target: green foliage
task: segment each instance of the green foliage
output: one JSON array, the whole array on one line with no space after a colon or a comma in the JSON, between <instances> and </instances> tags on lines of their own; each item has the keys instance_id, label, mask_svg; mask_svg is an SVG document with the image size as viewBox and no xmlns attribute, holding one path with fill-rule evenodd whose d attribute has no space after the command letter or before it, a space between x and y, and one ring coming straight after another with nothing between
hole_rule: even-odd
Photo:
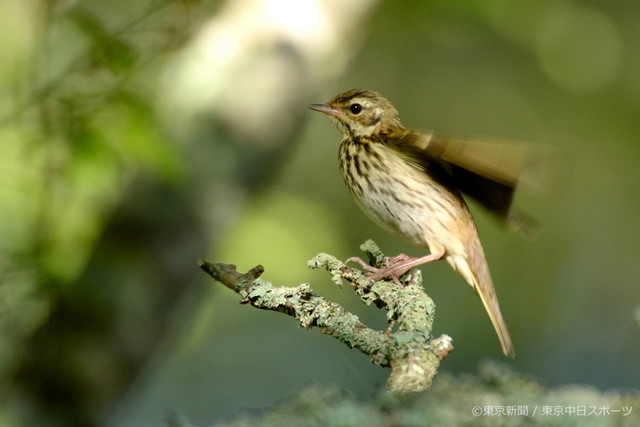
<instances>
[{"instance_id":1,"label":"green foliage","mask_svg":"<svg viewBox=\"0 0 640 427\"><path fill-rule=\"evenodd\" d=\"M149 90L149 81L142 78L149 70L151 60L165 53L175 34L138 34L130 16L121 16L118 24L102 18L92 2L71 6L42 3L37 10L28 3L5 2L0 8L0 21L5 23L3 40L13 39L12 48L0 55L0 92L6 95L0 105L0 305L0 359L1 395L21 382L24 387L9 400L0 405L2 414L16 414L16 419L26 419L43 410L29 394L46 393L63 382L80 384L96 359L96 352L85 352L81 330L74 331L76 343L66 342L63 318L71 318L69 298L77 305L87 292L81 278L105 230L130 188L141 179L152 179L173 187L186 178L185 159L158 120ZM172 11L171 2L153 2L139 17L138 25L166 22ZM34 374L26 367L40 342L46 343L39 360L61 376ZM66 396L89 391L89 380L82 386L69 386ZM51 342L45 333L51 321L57 325L59 335ZM108 364L113 355L103 350L101 359ZM27 31L11 22L7 14L11 14ZM78 422L90 408L79 408ZM99 400L102 393L95 390L89 393ZM92 313L108 322L108 315ZM91 322L80 315L80 323ZM92 306L85 300L84 309Z\"/></svg>"}]
</instances>

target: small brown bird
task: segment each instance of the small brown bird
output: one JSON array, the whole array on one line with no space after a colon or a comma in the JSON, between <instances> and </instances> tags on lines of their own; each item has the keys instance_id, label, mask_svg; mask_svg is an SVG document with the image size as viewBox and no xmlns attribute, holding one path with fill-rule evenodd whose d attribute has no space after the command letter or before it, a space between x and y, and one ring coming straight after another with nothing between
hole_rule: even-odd
<instances>
[{"instance_id":1,"label":"small brown bird","mask_svg":"<svg viewBox=\"0 0 640 427\"><path fill-rule=\"evenodd\" d=\"M327 114L343 135L339 150L340 167L344 181L360 207L373 221L390 233L420 247L429 249L430 254L419 258L413 258L403 254L388 259L387 269L376 269L354 258L373 273L371 277L378 279L385 277L397 279L412 268L428 262L444 259L460 274L480 297L500 340L504 354L513 357L515 350L500 309L488 266L473 218L461 194L466 193L514 228L526 229L529 224L526 218L512 211L511 206L522 162L509 161L507 165L495 166L501 159L491 156L491 142L477 148L463 141L436 138L432 133L409 131L400 123L396 108L377 92L354 89L338 95L326 104L311 104L309 108Z\"/></svg>"}]
</instances>

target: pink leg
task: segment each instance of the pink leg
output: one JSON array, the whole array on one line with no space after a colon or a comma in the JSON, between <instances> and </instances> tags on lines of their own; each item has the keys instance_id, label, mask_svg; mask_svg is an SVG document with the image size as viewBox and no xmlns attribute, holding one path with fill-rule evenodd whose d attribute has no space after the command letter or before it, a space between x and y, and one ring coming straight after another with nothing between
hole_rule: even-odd
<instances>
[{"instance_id":1,"label":"pink leg","mask_svg":"<svg viewBox=\"0 0 640 427\"><path fill-rule=\"evenodd\" d=\"M416 258L410 257L404 254L399 255L388 260L388 267L381 269L373 274L372 277L375 280L387 277L396 278L400 277L413 268L423 264L441 259L444 254L444 252L426 255L426 256Z\"/></svg>"},{"instance_id":2,"label":"pink leg","mask_svg":"<svg viewBox=\"0 0 640 427\"><path fill-rule=\"evenodd\" d=\"M364 269L370 272L369 276L372 280L376 280L384 278L391 278L398 282L399 278L411 269L415 267L429 262L438 260L442 258L444 254L444 250L421 257L415 258L402 254L392 257L387 258L387 268L376 268L369 265L361 259L357 257L350 258L345 262L356 262L361 265Z\"/></svg>"}]
</instances>

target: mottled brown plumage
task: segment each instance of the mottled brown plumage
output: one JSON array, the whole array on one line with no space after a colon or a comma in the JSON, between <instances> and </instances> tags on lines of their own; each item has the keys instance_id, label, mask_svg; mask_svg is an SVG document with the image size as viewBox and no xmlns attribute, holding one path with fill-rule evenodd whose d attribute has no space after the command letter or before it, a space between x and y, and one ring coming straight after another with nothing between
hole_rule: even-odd
<instances>
[{"instance_id":1,"label":"mottled brown plumage","mask_svg":"<svg viewBox=\"0 0 640 427\"><path fill-rule=\"evenodd\" d=\"M525 222L521 218L513 215L510 208L517 180L512 173L502 180L466 165L460 166L451 160L452 146L445 140L434 138L432 134L409 131L399 122L398 113L392 104L376 92L355 89L338 95L326 104L313 104L310 108L327 114L343 134L339 149L340 166L345 183L361 208L370 218L388 232L417 246L429 249L430 255L414 259L403 254L390 259L388 268L379 270L368 267L374 278L391 277L397 279L410 269L424 263L444 258L467 282L480 297L499 337L504 354L513 356L515 351L500 309L488 267L473 218L459 191L465 191L506 222L517 225Z\"/></svg>"}]
</instances>

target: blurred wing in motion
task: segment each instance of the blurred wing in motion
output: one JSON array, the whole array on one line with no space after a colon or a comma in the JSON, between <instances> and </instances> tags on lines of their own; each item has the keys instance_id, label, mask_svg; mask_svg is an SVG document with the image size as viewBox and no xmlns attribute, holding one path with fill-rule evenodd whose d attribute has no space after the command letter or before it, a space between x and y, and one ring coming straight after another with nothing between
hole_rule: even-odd
<instances>
[{"instance_id":1,"label":"blurred wing in motion","mask_svg":"<svg viewBox=\"0 0 640 427\"><path fill-rule=\"evenodd\" d=\"M478 202L512 229L520 232L531 238L539 227L537 223L512 208L516 188L523 187L538 193L549 194L558 187L558 183L563 181L561 174L565 163L551 148L534 146L505 140L440 138L429 132L409 132L398 143L398 148L416 161L437 162L446 170L451 177L456 188Z\"/></svg>"}]
</instances>

